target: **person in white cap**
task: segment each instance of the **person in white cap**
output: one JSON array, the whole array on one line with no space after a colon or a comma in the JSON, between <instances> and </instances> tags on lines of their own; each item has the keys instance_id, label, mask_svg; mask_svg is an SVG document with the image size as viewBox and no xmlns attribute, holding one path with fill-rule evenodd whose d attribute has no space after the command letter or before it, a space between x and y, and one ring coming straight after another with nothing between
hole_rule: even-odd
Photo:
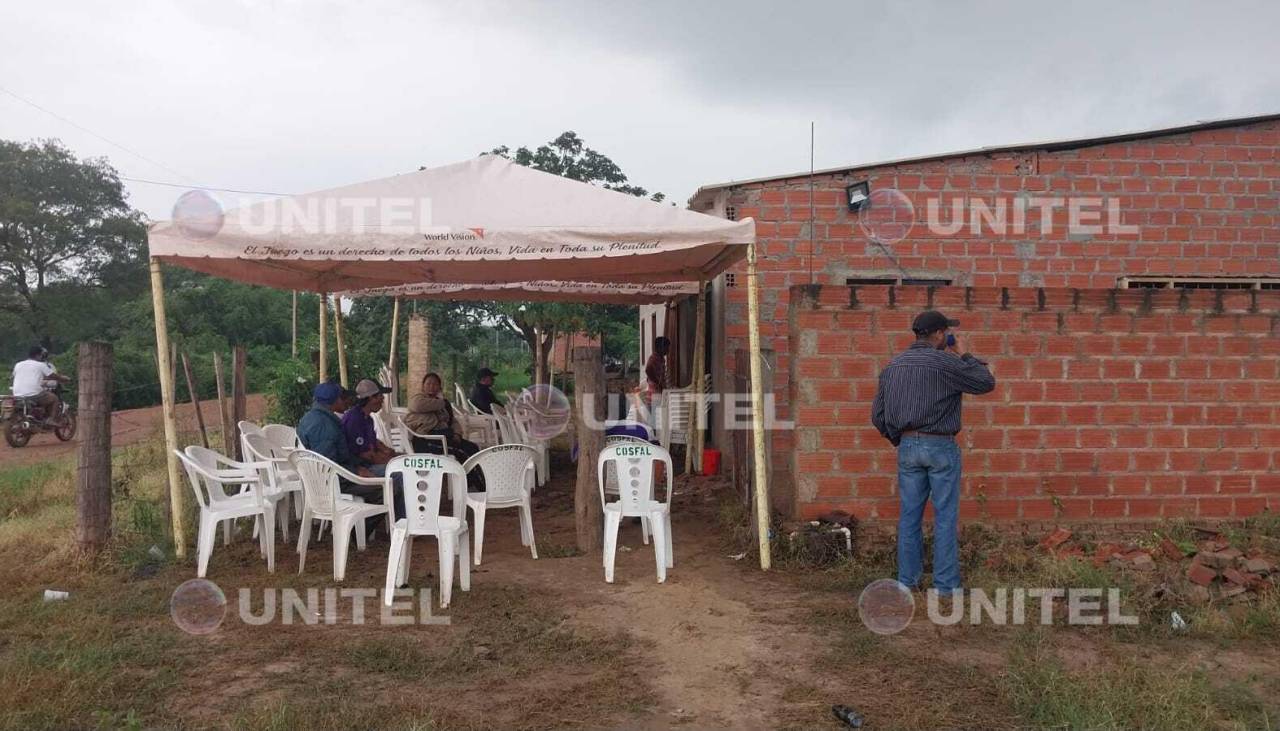
<instances>
[{"instance_id":1,"label":"person in white cap","mask_svg":"<svg viewBox=\"0 0 1280 731\"><path fill-rule=\"evenodd\" d=\"M344 412L341 422L350 452L355 458L360 466L368 470L372 475L380 477L384 475L386 463L396 456L396 452L388 446L377 439L372 414L382 408L385 394L391 390L369 379L362 379L355 388L356 401Z\"/></svg>"}]
</instances>

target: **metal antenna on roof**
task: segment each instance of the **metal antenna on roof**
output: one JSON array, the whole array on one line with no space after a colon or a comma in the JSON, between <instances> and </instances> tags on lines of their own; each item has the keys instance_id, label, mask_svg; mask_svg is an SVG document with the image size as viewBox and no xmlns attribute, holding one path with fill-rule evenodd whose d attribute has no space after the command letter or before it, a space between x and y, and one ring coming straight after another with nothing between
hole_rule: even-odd
<instances>
[{"instance_id":1,"label":"metal antenna on roof","mask_svg":"<svg viewBox=\"0 0 1280 731\"><path fill-rule=\"evenodd\" d=\"M815 123L811 120L810 171L809 181L810 205L810 228L809 232L810 242L808 262L809 276L809 285L814 284L813 260L815 249L815 237L816 219L814 195L815 190L814 167L815 133Z\"/></svg>"}]
</instances>

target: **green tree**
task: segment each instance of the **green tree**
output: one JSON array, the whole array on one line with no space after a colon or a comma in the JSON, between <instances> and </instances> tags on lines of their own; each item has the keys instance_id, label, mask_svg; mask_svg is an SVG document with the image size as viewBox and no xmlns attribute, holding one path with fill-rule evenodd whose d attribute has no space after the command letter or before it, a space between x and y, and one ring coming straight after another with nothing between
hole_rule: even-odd
<instances>
[{"instance_id":1,"label":"green tree","mask_svg":"<svg viewBox=\"0 0 1280 731\"><path fill-rule=\"evenodd\" d=\"M95 294L107 293L112 298L126 296L144 270L146 236L142 215L128 206L119 176L104 158L79 160L56 140L22 143L0 140L0 280L6 285L0 296L0 309L15 315L35 338L48 347L55 347L55 334L70 332L67 326L54 318L70 309L90 314L103 303Z\"/></svg>"}]
</instances>

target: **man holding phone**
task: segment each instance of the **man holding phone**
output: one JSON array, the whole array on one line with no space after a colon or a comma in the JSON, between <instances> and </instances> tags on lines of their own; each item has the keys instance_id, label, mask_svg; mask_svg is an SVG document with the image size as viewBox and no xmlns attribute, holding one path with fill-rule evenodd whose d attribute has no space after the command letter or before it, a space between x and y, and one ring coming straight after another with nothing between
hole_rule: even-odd
<instances>
[{"instance_id":1,"label":"man holding phone","mask_svg":"<svg viewBox=\"0 0 1280 731\"><path fill-rule=\"evenodd\" d=\"M901 505L897 539L898 581L911 589L919 586L923 570L923 515L926 502L932 500L936 519L934 540L933 587L946 596L960 589L958 546L958 515L961 469L961 455L955 438L961 427L962 394L987 394L995 388L995 379L985 363L964 350L960 337L949 331L961 323L931 309L918 315L911 325L917 339L907 350L895 357L881 373L872 411L872 421L878 432L898 448L898 485Z\"/></svg>"}]
</instances>

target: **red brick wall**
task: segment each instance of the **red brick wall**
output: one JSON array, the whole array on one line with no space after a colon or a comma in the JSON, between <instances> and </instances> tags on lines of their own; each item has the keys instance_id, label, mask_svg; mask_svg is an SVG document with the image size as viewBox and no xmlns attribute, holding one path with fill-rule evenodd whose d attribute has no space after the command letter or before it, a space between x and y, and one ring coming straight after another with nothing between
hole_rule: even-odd
<instances>
[{"instance_id":1,"label":"red brick wall","mask_svg":"<svg viewBox=\"0 0 1280 731\"><path fill-rule=\"evenodd\" d=\"M902 274L896 265L859 228L857 218L846 209L845 186L868 179L873 191L896 187L914 203L918 221L908 237L889 246L899 265L914 276L951 279L956 285L986 287L1112 288L1120 276L1225 275L1280 276L1280 121L1068 149L980 154L816 176L813 197L815 223L810 244L810 182L807 176L734 186L727 197L738 218L754 217L759 241L763 346L777 352L776 386L780 419L791 415L787 399L791 351L787 322L790 287L804 284L843 285L849 277ZM1137 232L1072 236L1058 218L1051 234L1039 234L1037 212L1030 212L1025 233L1000 236L982 228L976 236L968 226L953 236L932 235L923 224L928 198L937 197L946 212L953 197L994 203L1015 196L1083 196L1115 199L1124 225L1137 227ZM737 285L726 290L725 353L747 347L745 264L735 270ZM793 446L790 433L782 432L774 440L775 465L786 464Z\"/></svg>"},{"instance_id":2,"label":"red brick wall","mask_svg":"<svg viewBox=\"0 0 1280 731\"><path fill-rule=\"evenodd\" d=\"M790 367L790 392L796 423L791 461L798 514L808 518L837 507L864 517L897 518L895 450L870 426L870 407L881 367L913 340L908 323L917 312L932 305L961 320L969 349L990 361L999 385L991 395L964 398L962 517L1024 520L1067 519L1148 520L1164 517L1228 517L1280 509L1280 292L882 287L827 287L792 288L788 336L798 352Z\"/></svg>"}]
</instances>

